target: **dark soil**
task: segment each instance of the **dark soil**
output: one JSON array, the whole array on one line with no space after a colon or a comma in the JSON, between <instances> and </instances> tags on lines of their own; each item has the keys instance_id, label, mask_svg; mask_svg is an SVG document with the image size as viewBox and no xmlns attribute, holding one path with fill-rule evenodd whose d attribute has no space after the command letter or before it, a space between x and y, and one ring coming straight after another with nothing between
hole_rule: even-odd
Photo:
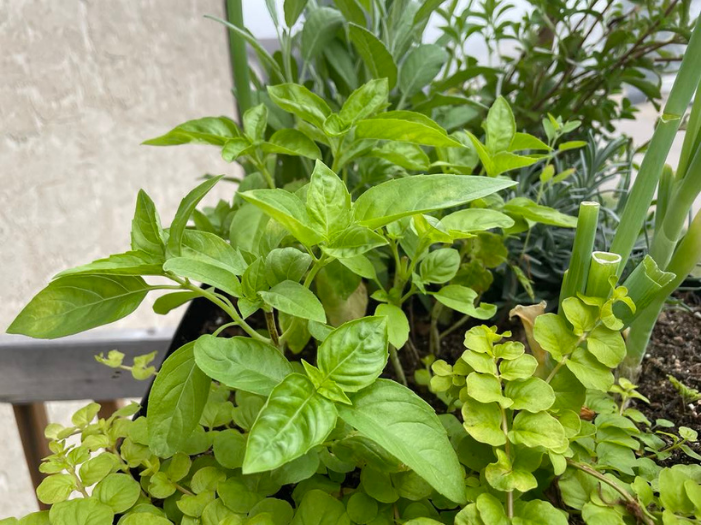
<instances>
[{"instance_id":1,"label":"dark soil","mask_svg":"<svg viewBox=\"0 0 701 525\"><path fill-rule=\"evenodd\" d=\"M701 297L694 294L679 296L686 308L669 309L662 313L654 330L648 353L644 358L642 372L639 382L639 391L650 400L650 405L638 401L635 406L644 413L653 424L657 418L670 420L676 425L675 430L682 425L691 428L701 434L701 401L685 402L677 389L667 377L672 376L689 388L701 391ZM665 461L665 466L674 464L696 462L682 453L677 453ZM701 447L698 443L689 446L698 453L701 453Z\"/></svg>"}]
</instances>

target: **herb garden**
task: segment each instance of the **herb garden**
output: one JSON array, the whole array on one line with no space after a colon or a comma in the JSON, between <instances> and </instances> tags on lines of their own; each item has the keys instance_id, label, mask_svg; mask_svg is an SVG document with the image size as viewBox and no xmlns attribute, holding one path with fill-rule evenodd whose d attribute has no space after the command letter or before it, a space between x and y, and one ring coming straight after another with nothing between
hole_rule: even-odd
<instances>
[{"instance_id":1,"label":"herb garden","mask_svg":"<svg viewBox=\"0 0 701 525\"><path fill-rule=\"evenodd\" d=\"M229 28L240 118L206 117L181 124L144 144L159 147L201 143L221 150L223 176L208 176L183 199L175 216L161 223L157 196L139 192L126 251L59 273L19 314L7 331L47 340L67 336L133 315L148 293L161 292L153 309L162 314L187 304L190 327L156 371L153 353L127 363L117 350L96 359L151 383L147 398L100 419L96 402L75 413L70 427L52 424L46 430L52 453L43 463L38 498L52 509L0 523L71 525L317 525L684 524L701 520L698 371L699 319L679 306L697 304L694 271L701 258L701 214L692 217L701 182L701 30L689 13L689 2L531 1L528 13L513 21L508 3L491 0L463 5L455 0L337 0L321 7L316 1L285 0L282 12L268 3L279 37L279 51L271 54L244 28L240 2L229 1ZM651 141L638 151L614 129L617 120L635 118L635 107L625 94L633 86L660 110ZM230 185L232 198L211 208L199 203L215 185ZM479 62L466 44L474 34L485 39L489 61ZM654 362L674 361L676 351L690 361L675 372L655 368ZM672 141L683 134L680 162L667 164ZM439 21L440 36L432 43L423 34L431 17ZM661 75L677 73L670 94L662 100ZM666 354L644 359L659 346Z\"/></svg>"}]
</instances>

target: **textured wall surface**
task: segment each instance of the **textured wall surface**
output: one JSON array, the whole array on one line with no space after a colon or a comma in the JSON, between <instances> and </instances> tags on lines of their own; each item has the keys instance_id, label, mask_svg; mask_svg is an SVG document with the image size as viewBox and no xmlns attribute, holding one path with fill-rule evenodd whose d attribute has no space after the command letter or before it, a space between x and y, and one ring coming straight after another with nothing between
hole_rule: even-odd
<instances>
[{"instance_id":1,"label":"textured wall surface","mask_svg":"<svg viewBox=\"0 0 701 525\"><path fill-rule=\"evenodd\" d=\"M179 201L203 173L230 173L235 168L223 162L216 151L205 146L154 148L139 145L142 140L159 134L185 120L208 115L232 115L234 106L230 91L231 83L225 30L215 22L203 18L204 13L223 16L223 0L60 0L0 0L0 239L0 251L2 255L0 325L2 332L21 308L59 270L128 249L130 222L137 189L144 188L154 199L166 224L170 221ZM0 405L0 518L33 510L35 506L10 408ZM175 325L181 312L158 318L145 303L135 316L112 327L142 327ZM231 186L221 186L208 202L231 195Z\"/></svg>"}]
</instances>

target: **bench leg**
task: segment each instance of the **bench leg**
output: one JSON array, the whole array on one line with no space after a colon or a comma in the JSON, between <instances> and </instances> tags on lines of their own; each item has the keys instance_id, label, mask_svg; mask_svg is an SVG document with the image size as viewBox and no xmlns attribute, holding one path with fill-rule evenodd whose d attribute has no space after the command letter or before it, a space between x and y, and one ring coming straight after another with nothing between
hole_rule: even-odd
<instances>
[{"instance_id":1,"label":"bench leg","mask_svg":"<svg viewBox=\"0 0 701 525\"><path fill-rule=\"evenodd\" d=\"M98 417L104 419L108 419L112 414L123 406L122 400L98 400L96 401L101 407L98 413Z\"/></svg>"},{"instance_id":2,"label":"bench leg","mask_svg":"<svg viewBox=\"0 0 701 525\"><path fill-rule=\"evenodd\" d=\"M13 405L13 409L24 452L32 483L35 489L46 476L39 471L42 458L51 455L48 444L43 432L48 424L47 414L44 403L28 403L26 404L17 404ZM45 510L49 508L48 505L38 502L40 509Z\"/></svg>"}]
</instances>

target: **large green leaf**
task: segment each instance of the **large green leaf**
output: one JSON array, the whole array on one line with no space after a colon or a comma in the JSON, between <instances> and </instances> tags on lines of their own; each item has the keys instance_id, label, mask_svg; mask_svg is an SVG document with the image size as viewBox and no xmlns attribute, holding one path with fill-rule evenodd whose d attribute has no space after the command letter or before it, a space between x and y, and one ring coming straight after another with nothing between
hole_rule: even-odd
<instances>
[{"instance_id":1,"label":"large green leaf","mask_svg":"<svg viewBox=\"0 0 701 525\"><path fill-rule=\"evenodd\" d=\"M496 312L496 306L488 303L482 303L478 306L475 305L478 295L476 291L470 288L460 285L448 285L433 294L436 299L442 304L454 310L477 319L490 319Z\"/></svg>"},{"instance_id":2,"label":"large green leaf","mask_svg":"<svg viewBox=\"0 0 701 525\"><path fill-rule=\"evenodd\" d=\"M144 280L136 276L96 275L73 275L56 279L34 297L20 313L7 330L10 334L21 334L42 339L52 339L70 335L116 321L128 315L136 309L145 297L150 288Z\"/></svg>"},{"instance_id":3,"label":"large green leaf","mask_svg":"<svg viewBox=\"0 0 701 525\"><path fill-rule=\"evenodd\" d=\"M82 525L110 525L113 523L114 515L112 508L95 498L78 498L52 505L49 516L51 524Z\"/></svg>"},{"instance_id":4,"label":"large green leaf","mask_svg":"<svg viewBox=\"0 0 701 525\"><path fill-rule=\"evenodd\" d=\"M309 62L321 54L342 26L344 21L344 16L338 10L327 7L319 7L308 12L301 35L301 47L302 57L304 61Z\"/></svg>"},{"instance_id":5,"label":"large green leaf","mask_svg":"<svg viewBox=\"0 0 701 525\"><path fill-rule=\"evenodd\" d=\"M312 258L310 255L292 247L274 249L267 254L265 261L265 273L268 284L272 287L283 281L288 280L299 282L304 276L312 262Z\"/></svg>"},{"instance_id":6,"label":"large green leaf","mask_svg":"<svg viewBox=\"0 0 701 525\"><path fill-rule=\"evenodd\" d=\"M176 257L167 260L163 267L164 270L172 273L180 277L190 279L213 286L235 297L242 296L241 283L233 272L224 268L219 265L188 257Z\"/></svg>"},{"instance_id":7,"label":"large green leaf","mask_svg":"<svg viewBox=\"0 0 701 525\"><path fill-rule=\"evenodd\" d=\"M153 384L148 398L147 417L149 445L153 453L162 458L167 458L184 449L192 433L198 424L208 398L211 381L209 377L196 366L194 355L195 342L191 342L180 348L165 360Z\"/></svg>"},{"instance_id":8,"label":"large green leaf","mask_svg":"<svg viewBox=\"0 0 701 525\"><path fill-rule=\"evenodd\" d=\"M170 227L167 245L167 255L170 257L179 257L182 252L182 243L185 230L188 222L192 214L201 200L214 186L224 175L220 175L204 182L191 191L181 202Z\"/></svg>"},{"instance_id":9,"label":"large green leaf","mask_svg":"<svg viewBox=\"0 0 701 525\"><path fill-rule=\"evenodd\" d=\"M260 295L267 304L280 311L293 316L322 323L326 323L326 315L323 306L317 297L309 289L294 281L287 280L276 285L266 292L260 292Z\"/></svg>"},{"instance_id":10,"label":"large green leaf","mask_svg":"<svg viewBox=\"0 0 701 525\"><path fill-rule=\"evenodd\" d=\"M297 20L304 10L309 0L284 0L284 16L286 25L290 28L294 25Z\"/></svg>"},{"instance_id":11,"label":"large green leaf","mask_svg":"<svg viewBox=\"0 0 701 525\"><path fill-rule=\"evenodd\" d=\"M406 216L434 211L464 204L513 186L515 182L506 180L472 176L448 175L416 175L411 177L391 180L373 187L361 195L354 204L354 216L359 223L374 229L378 228Z\"/></svg>"},{"instance_id":12,"label":"large green leaf","mask_svg":"<svg viewBox=\"0 0 701 525\"><path fill-rule=\"evenodd\" d=\"M227 117L207 117L186 122L176 127L164 135L160 136L156 138L144 141L144 145L163 146L168 146L184 144L192 142L222 146L229 140L241 136L240 131L234 121Z\"/></svg>"},{"instance_id":13,"label":"large green leaf","mask_svg":"<svg viewBox=\"0 0 701 525\"><path fill-rule=\"evenodd\" d=\"M305 493L292 521L289 525L350 525L351 521L342 502L326 492L317 489L313 489Z\"/></svg>"},{"instance_id":14,"label":"large green leaf","mask_svg":"<svg viewBox=\"0 0 701 525\"><path fill-rule=\"evenodd\" d=\"M165 253L165 248L160 221L159 217L154 204L150 197L141 189L138 194L136 208L132 222L131 233L131 246L133 251L143 251L153 255L162 257Z\"/></svg>"},{"instance_id":15,"label":"large green leaf","mask_svg":"<svg viewBox=\"0 0 701 525\"><path fill-rule=\"evenodd\" d=\"M259 414L249 434L243 465L243 472L247 474L275 469L305 454L312 448L322 443L334 428L337 420L337 412L334 404L317 393L310 379L300 374L290 374L271 393L268 400Z\"/></svg>"},{"instance_id":16,"label":"large green leaf","mask_svg":"<svg viewBox=\"0 0 701 525\"><path fill-rule=\"evenodd\" d=\"M376 79L387 78L388 82L388 86L390 90L395 86L397 79L397 67L391 54L380 40L372 33L363 27L350 22L349 27L349 35L352 42L368 68L372 77Z\"/></svg>"},{"instance_id":17,"label":"large green leaf","mask_svg":"<svg viewBox=\"0 0 701 525\"><path fill-rule=\"evenodd\" d=\"M99 259L88 264L62 271L56 277L63 277L68 275L87 274L120 275L162 275L163 258L143 251L131 251L119 254L115 254L103 259Z\"/></svg>"},{"instance_id":18,"label":"large green leaf","mask_svg":"<svg viewBox=\"0 0 701 525\"><path fill-rule=\"evenodd\" d=\"M305 157L315 159L321 159L321 154L320 149L312 139L300 131L293 129L282 129L277 131L270 137L269 141L263 144L262 148L264 152Z\"/></svg>"},{"instance_id":19,"label":"large green leaf","mask_svg":"<svg viewBox=\"0 0 701 525\"><path fill-rule=\"evenodd\" d=\"M322 162L317 160L308 186L306 203L307 211L311 219L318 225L317 229L323 232L328 239L333 234L341 231L349 225L351 218L351 197L344 184L337 175Z\"/></svg>"},{"instance_id":20,"label":"large green leaf","mask_svg":"<svg viewBox=\"0 0 701 525\"><path fill-rule=\"evenodd\" d=\"M426 283L445 283L452 279L456 274L460 266L461 260L460 254L457 250L450 248L440 248L431 252L421 261L420 268L420 272L421 280Z\"/></svg>"},{"instance_id":21,"label":"large green leaf","mask_svg":"<svg viewBox=\"0 0 701 525\"><path fill-rule=\"evenodd\" d=\"M322 250L329 255L338 258L352 258L363 254L377 247L382 246L387 244L387 240L382 236L370 229L362 226L354 224L333 237L328 245L322 246Z\"/></svg>"},{"instance_id":22,"label":"large green leaf","mask_svg":"<svg viewBox=\"0 0 701 525\"><path fill-rule=\"evenodd\" d=\"M434 489L452 501L462 504L466 501L462 468L449 440L445 429L432 408L424 401L409 389L389 380L379 379L374 384L352 396L353 406L339 405L338 410L341 418L408 466L431 485Z\"/></svg>"},{"instance_id":23,"label":"large green leaf","mask_svg":"<svg viewBox=\"0 0 701 525\"><path fill-rule=\"evenodd\" d=\"M312 124L321 129L326 118L331 114L331 110L328 105L322 98L308 90L306 87L296 84L282 84L268 87L268 93L274 103L284 110L294 114L303 120Z\"/></svg>"},{"instance_id":24,"label":"large green leaf","mask_svg":"<svg viewBox=\"0 0 701 525\"><path fill-rule=\"evenodd\" d=\"M246 269L247 265L241 253L220 237L211 233L195 230L186 230L183 237L182 254L187 257L216 265L221 267L237 275L242 275Z\"/></svg>"},{"instance_id":25,"label":"large green leaf","mask_svg":"<svg viewBox=\"0 0 701 525\"><path fill-rule=\"evenodd\" d=\"M318 349L317 358L319 368L324 375L333 381L343 390L349 392L355 392L364 388L372 383L382 372L387 362L388 356L388 341L386 317L367 317L347 322L330 333Z\"/></svg>"},{"instance_id":26,"label":"large green leaf","mask_svg":"<svg viewBox=\"0 0 701 525\"><path fill-rule=\"evenodd\" d=\"M490 153L494 154L508 150L515 135L516 131L516 125L513 113L508 103L504 97L499 96L490 109L486 120L483 125L486 132L486 146Z\"/></svg>"},{"instance_id":27,"label":"large green leaf","mask_svg":"<svg viewBox=\"0 0 701 525\"><path fill-rule=\"evenodd\" d=\"M264 396L268 396L276 385L280 383L286 376L292 373L292 366L277 348L262 342L246 337L221 338L209 335L203 335L196 340L194 351L195 360L198 367L210 377L229 387Z\"/></svg>"},{"instance_id":28,"label":"large green leaf","mask_svg":"<svg viewBox=\"0 0 701 525\"><path fill-rule=\"evenodd\" d=\"M441 47L435 44L422 44L412 49L405 58L400 69L398 83L402 92L406 97L410 97L416 94L432 81L440 71L450 55Z\"/></svg>"},{"instance_id":29,"label":"large green leaf","mask_svg":"<svg viewBox=\"0 0 701 525\"><path fill-rule=\"evenodd\" d=\"M299 240L307 246L315 245L323 239L322 234L310 226L314 224L311 220L305 205L297 195L282 189L262 189L248 191L241 194L244 199L253 204L277 221Z\"/></svg>"},{"instance_id":30,"label":"large green leaf","mask_svg":"<svg viewBox=\"0 0 701 525\"><path fill-rule=\"evenodd\" d=\"M522 217L531 221L538 222L543 224L561 227L574 228L577 226L577 218L562 213L552 208L538 204L524 197L517 197L504 204L504 211L513 215Z\"/></svg>"},{"instance_id":31,"label":"large green leaf","mask_svg":"<svg viewBox=\"0 0 701 525\"><path fill-rule=\"evenodd\" d=\"M525 411L520 411L514 419L512 428L509 432L509 440L516 444L520 444L530 448L539 447L541 446L559 453L566 451L569 445L564 429L558 420L553 417L546 412L529 413Z\"/></svg>"},{"instance_id":32,"label":"large green leaf","mask_svg":"<svg viewBox=\"0 0 701 525\"><path fill-rule=\"evenodd\" d=\"M371 80L351 93L344 103L339 113L340 120L349 125L354 123L359 120L369 117L387 105L388 101L388 80L385 78Z\"/></svg>"},{"instance_id":33,"label":"large green leaf","mask_svg":"<svg viewBox=\"0 0 701 525\"><path fill-rule=\"evenodd\" d=\"M430 166L430 159L420 146L406 142L390 141L385 143L380 148L375 148L368 154L371 156L381 158L389 161L399 166L409 170L424 171L428 170Z\"/></svg>"},{"instance_id":34,"label":"large green leaf","mask_svg":"<svg viewBox=\"0 0 701 525\"><path fill-rule=\"evenodd\" d=\"M405 118L409 112L391 112L381 114L375 117L362 120L356 123L356 139L377 139L399 141L435 147L451 147L464 148L462 144L449 136L444 130L436 125L432 125L425 121L429 118L409 120Z\"/></svg>"},{"instance_id":35,"label":"large green leaf","mask_svg":"<svg viewBox=\"0 0 701 525\"><path fill-rule=\"evenodd\" d=\"M442 218L440 224L444 229L450 233L457 234L465 234L497 228L511 228L514 224L514 220L507 215L498 211L484 208L469 208L454 212Z\"/></svg>"}]
</instances>

